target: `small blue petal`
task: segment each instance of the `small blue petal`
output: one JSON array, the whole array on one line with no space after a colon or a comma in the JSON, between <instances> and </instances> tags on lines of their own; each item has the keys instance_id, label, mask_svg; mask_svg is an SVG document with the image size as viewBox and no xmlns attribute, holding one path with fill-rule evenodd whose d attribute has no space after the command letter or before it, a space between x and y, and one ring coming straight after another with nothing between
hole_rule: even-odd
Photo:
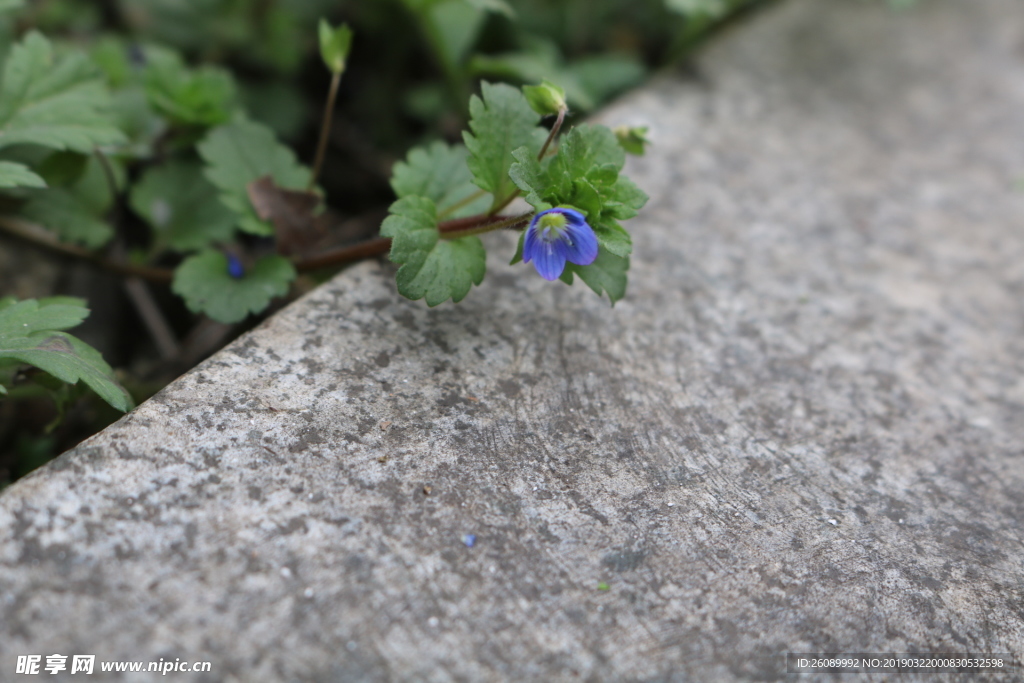
<instances>
[{"instance_id":1,"label":"small blue petal","mask_svg":"<svg viewBox=\"0 0 1024 683\"><path fill-rule=\"evenodd\" d=\"M596 260L598 253L598 243L595 233L586 222L575 224L570 222L564 234L567 260L578 265L589 265Z\"/></svg>"},{"instance_id":2,"label":"small blue petal","mask_svg":"<svg viewBox=\"0 0 1024 683\"><path fill-rule=\"evenodd\" d=\"M524 263L529 263L533 258L538 246L539 241L536 228L537 216L535 216L527 230L524 240L522 256Z\"/></svg>"},{"instance_id":3,"label":"small blue petal","mask_svg":"<svg viewBox=\"0 0 1024 683\"><path fill-rule=\"evenodd\" d=\"M463 543L467 546L465 547L471 548L475 545L476 537L474 534L467 534L463 536Z\"/></svg>"},{"instance_id":4,"label":"small blue petal","mask_svg":"<svg viewBox=\"0 0 1024 683\"><path fill-rule=\"evenodd\" d=\"M550 211L560 213L567 217L570 223L582 224L586 225L586 217L578 211L568 208L557 208L549 210ZM546 211L542 213L547 213L548 211Z\"/></svg>"},{"instance_id":5,"label":"small blue petal","mask_svg":"<svg viewBox=\"0 0 1024 683\"><path fill-rule=\"evenodd\" d=\"M537 271L545 280L552 281L558 279L564 270L566 261L565 251L566 247L562 242L548 242L540 241L534 253L534 264Z\"/></svg>"},{"instance_id":6,"label":"small blue petal","mask_svg":"<svg viewBox=\"0 0 1024 683\"><path fill-rule=\"evenodd\" d=\"M239 279L243 277L245 273L244 268L238 257L232 254L226 254L227 262L227 271L230 277L234 279Z\"/></svg>"}]
</instances>

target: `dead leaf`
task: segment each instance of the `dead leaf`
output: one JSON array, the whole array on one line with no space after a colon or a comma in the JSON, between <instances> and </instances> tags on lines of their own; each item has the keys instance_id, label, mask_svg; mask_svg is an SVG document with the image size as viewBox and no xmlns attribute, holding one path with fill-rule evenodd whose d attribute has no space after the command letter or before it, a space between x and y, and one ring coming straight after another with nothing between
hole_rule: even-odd
<instances>
[{"instance_id":1,"label":"dead leaf","mask_svg":"<svg viewBox=\"0 0 1024 683\"><path fill-rule=\"evenodd\" d=\"M283 254L292 254L321 239L324 233L323 221L318 220L317 210L321 204L321 197L315 192L282 188L277 185L271 176L266 175L247 184L247 194L258 217L274 225L278 242L278 251Z\"/></svg>"}]
</instances>

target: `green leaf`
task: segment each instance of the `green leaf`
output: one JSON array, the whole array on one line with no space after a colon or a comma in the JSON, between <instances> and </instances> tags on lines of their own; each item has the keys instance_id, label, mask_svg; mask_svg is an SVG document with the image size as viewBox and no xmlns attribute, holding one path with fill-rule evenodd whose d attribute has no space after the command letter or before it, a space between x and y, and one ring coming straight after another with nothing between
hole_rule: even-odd
<instances>
[{"instance_id":1,"label":"green leaf","mask_svg":"<svg viewBox=\"0 0 1024 683\"><path fill-rule=\"evenodd\" d=\"M615 127L614 132L620 144L627 153L643 157L646 147L650 142L647 136L649 128L644 126L631 127L627 125L622 125Z\"/></svg>"},{"instance_id":2,"label":"green leaf","mask_svg":"<svg viewBox=\"0 0 1024 683\"><path fill-rule=\"evenodd\" d=\"M689 17L696 16L718 17L726 14L730 7L730 0L665 0L666 6L672 10Z\"/></svg>"},{"instance_id":3,"label":"green leaf","mask_svg":"<svg viewBox=\"0 0 1024 683\"><path fill-rule=\"evenodd\" d=\"M146 96L153 109L178 125L212 126L227 122L234 111L237 94L233 78L227 71L211 66L204 66L193 70L188 68L174 52L152 50L150 54L144 78Z\"/></svg>"},{"instance_id":4,"label":"green leaf","mask_svg":"<svg viewBox=\"0 0 1024 683\"><path fill-rule=\"evenodd\" d=\"M81 244L94 249L104 245L113 235L113 229L105 217L115 198L103 164L95 155L86 158L64 152L57 152L44 160L39 167L50 183L49 188L28 190L26 203L20 209L21 215L54 231L62 240ZM112 157L108 162L118 189L125 183L125 174L122 164Z\"/></svg>"},{"instance_id":5,"label":"green leaf","mask_svg":"<svg viewBox=\"0 0 1024 683\"><path fill-rule=\"evenodd\" d=\"M500 206L515 190L515 186L508 174L514 159L511 152L525 146L536 154L546 138L547 132L537 126L540 117L530 106L520 91L508 85L482 82L483 99L473 96L470 102L471 119L469 124L472 132L464 132L464 139L470 154L468 164L477 186L491 193L494 197L493 206Z\"/></svg>"},{"instance_id":6,"label":"green leaf","mask_svg":"<svg viewBox=\"0 0 1024 683\"><path fill-rule=\"evenodd\" d=\"M630 235L615 220L608 218L602 218L595 221L589 222L598 240L600 248L620 257L628 257L632 251L632 243Z\"/></svg>"},{"instance_id":7,"label":"green leaf","mask_svg":"<svg viewBox=\"0 0 1024 683\"><path fill-rule=\"evenodd\" d=\"M218 322L227 323L239 322L250 314L262 312L274 297L283 296L288 292L289 284L296 276L296 271L287 259L278 255L267 256L259 260L240 279L229 276L227 258L220 252L209 250L189 257L176 269L172 289L176 294L181 295L192 312L205 314Z\"/></svg>"},{"instance_id":8,"label":"green leaf","mask_svg":"<svg viewBox=\"0 0 1024 683\"><path fill-rule=\"evenodd\" d=\"M238 227L244 231L259 235L272 235L274 230L271 224L259 219L248 197L247 189L248 183L269 174L277 186L286 189L305 190L311 171L298 163L292 150L279 143L270 129L264 125L245 120L239 120L230 124L216 128L198 145L198 151L207 164L204 174L220 192L221 202L238 215Z\"/></svg>"},{"instance_id":9,"label":"green leaf","mask_svg":"<svg viewBox=\"0 0 1024 683\"><path fill-rule=\"evenodd\" d=\"M335 74L340 74L344 71L346 62L351 48L353 33L350 27L345 23L336 28L332 27L325 19L321 19L319 25L319 44L322 59L329 70Z\"/></svg>"},{"instance_id":10,"label":"green leaf","mask_svg":"<svg viewBox=\"0 0 1024 683\"><path fill-rule=\"evenodd\" d=\"M573 274L577 275L597 294L607 293L612 304L622 299L625 295L627 283L627 274L629 267L629 258L618 256L605 249L601 249L594 263L584 266L567 263L561 279L569 284L573 283Z\"/></svg>"},{"instance_id":11,"label":"green leaf","mask_svg":"<svg viewBox=\"0 0 1024 683\"><path fill-rule=\"evenodd\" d=\"M550 187L551 183L550 177L546 170L537 159L535 153L527 147L522 147L512 151L515 162L510 166L509 177L524 194L525 200L538 211L550 209L554 206L543 198L555 194Z\"/></svg>"},{"instance_id":12,"label":"green leaf","mask_svg":"<svg viewBox=\"0 0 1024 683\"><path fill-rule=\"evenodd\" d=\"M5 63L0 88L0 148L16 144L31 143L58 149L67 149L87 153L97 146L124 143L125 137L104 114L110 101L99 72L82 53L73 52L58 60L54 55L50 42L38 32L32 31L13 47Z\"/></svg>"},{"instance_id":13,"label":"green leaf","mask_svg":"<svg viewBox=\"0 0 1024 683\"><path fill-rule=\"evenodd\" d=\"M99 248L113 237L113 229L106 221L98 217L93 209L81 198L67 188L57 187L32 191L27 202L23 205L20 211L21 215L54 231L63 241L79 243L91 249Z\"/></svg>"},{"instance_id":14,"label":"green leaf","mask_svg":"<svg viewBox=\"0 0 1024 683\"><path fill-rule=\"evenodd\" d=\"M619 176L615 182L608 190L608 195L604 204L604 212L616 219L625 220L636 216L641 208L647 203L649 197L644 192L625 176Z\"/></svg>"},{"instance_id":15,"label":"green leaf","mask_svg":"<svg viewBox=\"0 0 1024 683\"><path fill-rule=\"evenodd\" d=\"M84 173L89 162L90 156L75 152L67 151L57 151L48 155L38 163L36 169L46 182L47 186L63 186L72 184L81 178Z\"/></svg>"},{"instance_id":16,"label":"green leaf","mask_svg":"<svg viewBox=\"0 0 1024 683\"><path fill-rule=\"evenodd\" d=\"M465 55L475 42L487 14L483 10L458 1L442 1L432 3L419 12L423 24L432 47L447 72L456 73L461 70L461 64Z\"/></svg>"},{"instance_id":17,"label":"green leaf","mask_svg":"<svg viewBox=\"0 0 1024 683\"><path fill-rule=\"evenodd\" d=\"M553 172L562 172L572 179L587 178L601 182L602 177L607 182L609 166L616 171L622 168L625 162L625 153L614 134L606 126L584 124L574 128L561 138L557 157L552 162Z\"/></svg>"},{"instance_id":18,"label":"green leaf","mask_svg":"<svg viewBox=\"0 0 1024 683\"><path fill-rule=\"evenodd\" d=\"M515 253L509 265L514 265L522 261L523 257L523 251L526 231L524 230L520 232Z\"/></svg>"},{"instance_id":19,"label":"green leaf","mask_svg":"<svg viewBox=\"0 0 1024 683\"><path fill-rule=\"evenodd\" d=\"M0 311L0 335L25 336L36 332L48 330L53 331L70 329L82 323L90 315L83 299L62 297L49 299L18 301L12 298L4 300L6 304Z\"/></svg>"},{"instance_id":20,"label":"green leaf","mask_svg":"<svg viewBox=\"0 0 1024 683\"><path fill-rule=\"evenodd\" d=\"M500 13L509 18L515 18L515 10L504 0L463 0L469 5L477 9Z\"/></svg>"},{"instance_id":21,"label":"green leaf","mask_svg":"<svg viewBox=\"0 0 1024 683\"><path fill-rule=\"evenodd\" d=\"M467 165L468 151L463 145L454 146L438 141L426 147L418 147L410 151L405 161L396 163L393 169L391 186L399 198L410 195L417 195L431 199L440 213L480 192L474 183L472 175ZM456 218L485 212L491 202L490 195L482 194L477 198L451 212L446 218Z\"/></svg>"},{"instance_id":22,"label":"green leaf","mask_svg":"<svg viewBox=\"0 0 1024 683\"><path fill-rule=\"evenodd\" d=\"M74 337L61 331L78 325L90 313L81 301L67 298L57 298L52 300L12 302L9 298L0 309L0 360L13 360L33 365L62 381L73 384L81 380L112 406L122 411L132 408L132 399L113 377L113 372L96 350Z\"/></svg>"},{"instance_id":23,"label":"green leaf","mask_svg":"<svg viewBox=\"0 0 1024 683\"><path fill-rule=\"evenodd\" d=\"M20 9L24 6L24 0L0 0L0 12L5 12L12 11Z\"/></svg>"},{"instance_id":24,"label":"green leaf","mask_svg":"<svg viewBox=\"0 0 1024 683\"><path fill-rule=\"evenodd\" d=\"M22 164L8 161L0 161L0 189L19 187L28 187L41 188L46 187L46 183L44 179L32 171L26 166Z\"/></svg>"},{"instance_id":25,"label":"green leaf","mask_svg":"<svg viewBox=\"0 0 1024 683\"><path fill-rule=\"evenodd\" d=\"M478 237L472 236L449 240L441 239L437 227L437 212L433 201L425 197L410 195L397 200L390 208L391 215L381 225L381 235L392 238L390 260L401 265L396 276L399 293L412 300L424 298L429 306L435 306L449 299L458 302L466 296L473 284L479 285L485 274L485 251Z\"/></svg>"},{"instance_id":26,"label":"green leaf","mask_svg":"<svg viewBox=\"0 0 1024 683\"><path fill-rule=\"evenodd\" d=\"M148 169L131 191L130 204L133 210L147 221L161 240L177 251L189 251L201 249L213 243L227 241L232 238L236 215L219 201L216 190L202 175L200 165L192 162L173 161L165 165Z\"/></svg>"}]
</instances>

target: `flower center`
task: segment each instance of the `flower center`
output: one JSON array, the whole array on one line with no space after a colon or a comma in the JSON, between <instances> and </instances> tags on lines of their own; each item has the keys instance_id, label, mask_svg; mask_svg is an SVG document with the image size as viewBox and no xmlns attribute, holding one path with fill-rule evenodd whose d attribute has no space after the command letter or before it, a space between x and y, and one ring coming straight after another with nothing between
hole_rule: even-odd
<instances>
[{"instance_id":1,"label":"flower center","mask_svg":"<svg viewBox=\"0 0 1024 683\"><path fill-rule=\"evenodd\" d=\"M552 242L561 238L568 221L564 214L556 212L551 212L540 216L537 226L539 235L545 242Z\"/></svg>"}]
</instances>

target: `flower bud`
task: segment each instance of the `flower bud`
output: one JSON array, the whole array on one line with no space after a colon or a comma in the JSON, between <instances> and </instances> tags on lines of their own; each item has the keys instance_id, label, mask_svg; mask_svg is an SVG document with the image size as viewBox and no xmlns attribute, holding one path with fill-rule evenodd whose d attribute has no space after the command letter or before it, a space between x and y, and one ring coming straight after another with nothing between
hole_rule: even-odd
<instances>
[{"instance_id":1,"label":"flower bud","mask_svg":"<svg viewBox=\"0 0 1024 683\"><path fill-rule=\"evenodd\" d=\"M543 116L558 114L559 112L567 109L564 89L544 79L540 85L532 86L523 86L522 90L529 104L535 111Z\"/></svg>"},{"instance_id":2,"label":"flower bud","mask_svg":"<svg viewBox=\"0 0 1024 683\"><path fill-rule=\"evenodd\" d=\"M322 59L329 70L334 74L339 74L344 71L347 58L350 51L353 33L346 23L334 29L325 19L321 19L319 26L319 40Z\"/></svg>"},{"instance_id":3,"label":"flower bud","mask_svg":"<svg viewBox=\"0 0 1024 683\"><path fill-rule=\"evenodd\" d=\"M632 127L623 125L615 128L614 132L618 140L620 145L627 153L642 157L645 151L645 146L650 142L647 137L648 127Z\"/></svg>"}]
</instances>

